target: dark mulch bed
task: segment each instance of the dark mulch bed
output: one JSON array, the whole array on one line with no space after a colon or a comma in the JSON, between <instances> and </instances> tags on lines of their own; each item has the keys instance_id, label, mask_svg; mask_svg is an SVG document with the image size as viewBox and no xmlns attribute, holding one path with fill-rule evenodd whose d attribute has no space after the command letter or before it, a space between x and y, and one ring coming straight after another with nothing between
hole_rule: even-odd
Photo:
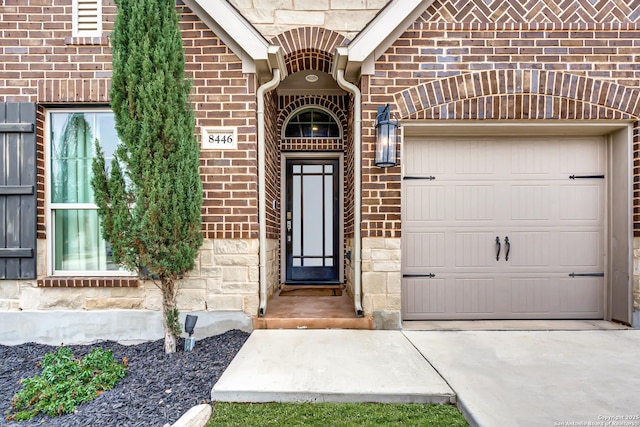
<instances>
[{"instance_id":1,"label":"dark mulch bed","mask_svg":"<svg viewBox=\"0 0 640 427\"><path fill-rule=\"evenodd\" d=\"M68 346L76 356L86 355L94 346L113 350L114 359L121 361L124 356L128 361L127 376L111 390L104 393L94 400L78 407L77 413L53 418L38 416L29 421L11 422L5 420L5 414L10 406L10 400L20 388L18 380L38 374L40 370L36 365L48 351L54 351L55 347L32 343L16 346L0 346L0 426L20 427L37 426L83 427L96 426L160 426L173 423L192 406L210 401L210 390L250 335L240 331L230 331L226 333L198 341L193 352L182 352L182 341L177 352L169 355L164 353L162 340L131 346L127 346L112 342L104 342L86 346Z\"/></svg>"}]
</instances>

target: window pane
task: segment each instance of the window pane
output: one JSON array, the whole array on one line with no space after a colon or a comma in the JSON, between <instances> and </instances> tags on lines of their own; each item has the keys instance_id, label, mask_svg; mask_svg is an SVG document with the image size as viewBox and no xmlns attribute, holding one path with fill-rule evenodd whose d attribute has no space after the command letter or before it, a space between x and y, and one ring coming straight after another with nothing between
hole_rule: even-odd
<instances>
[{"instance_id":1,"label":"window pane","mask_svg":"<svg viewBox=\"0 0 640 427\"><path fill-rule=\"evenodd\" d=\"M304 165L303 168L303 170L305 174L312 174L316 173L321 174L322 172L322 165Z\"/></svg>"},{"instance_id":2,"label":"window pane","mask_svg":"<svg viewBox=\"0 0 640 427\"><path fill-rule=\"evenodd\" d=\"M110 248L100 235L99 222L97 211L93 210L55 210L53 216L55 233L54 242L54 264L55 270L77 271L97 271L118 270L117 266L113 264Z\"/></svg>"},{"instance_id":3,"label":"window pane","mask_svg":"<svg viewBox=\"0 0 640 427\"><path fill-rule=\"evenodd\" d=\"M93 203L93 192L90 185L94 141L98 138L103 148L106 161L109 165L118 142L113 113L109 112L86 113L80 112L52 112L51 117L51 199L53 203Z\"/></svg>"},{"instance_id":4,"label":"window pane","mask_svg":"<svg viewBox=\"0 0 640 427\"><path fill-rule=\"evenodd\" d=\"M304 240L302 249L304 256L323 256L323 212L322 208L323 204L322 196L323 192L323 187L322 176L314 175L305 175L303 179L303 186L304 190L302 195L303 225ZM305 258L304 265L309 265Z\"/></svg>"},{"instance_id":5,"label":"window pane","mask_svg":"<svg viewBox=\"0 0 640 427\"><path fill-rule=\"evenodd\" d=\"M332 116L325 111L314 109L306 109L295 114L288 122L285 131L285 137L299 137L314 138L339 137L340 134L338 125Z\"/></svg>"},{"instance_id":6,"label":"window pane","mask_svg":"<svg viewBox=\"0 0 640 427\"><path fill-rule=\"evenodd\" d=\"M100 141L108 167L111 162L119 141L115 127L115 119L112 112L84 112L80 111L72 112L52 111L49 116L50 122L50 152L51 202L58 204L75 203L94 204L93 192L90 184L95 140ZM60 271L92 272L99 271L119 271L118 267L113 264L109 244L102 239L97 210L56 209L51 211L53 233L52 256L53 270Z\"/></svg>"},{"instance_id":7,"label":"window pane","mask_svg":"<svg viewBox=\"0 0 640 427\"><path fill-rule=\"evenodd\" d=\"M293 208L292 218L293 250L293 255L298 256L302 255L302 185L301 176L293 176Z\"/></svg>"},{"instance_id":8,"label":"window pane","mask_svg":"<svg viewBox=\"0 0 640 427\"><path fill-rule=\"evenodd\" d=\"M325 225L324 223L325 234L324 243L325 241L324 255L333 255L333 244L334 240L333 231L333 175L326 175L324 178L324 211Z\"/></svg>"}]
</instances>

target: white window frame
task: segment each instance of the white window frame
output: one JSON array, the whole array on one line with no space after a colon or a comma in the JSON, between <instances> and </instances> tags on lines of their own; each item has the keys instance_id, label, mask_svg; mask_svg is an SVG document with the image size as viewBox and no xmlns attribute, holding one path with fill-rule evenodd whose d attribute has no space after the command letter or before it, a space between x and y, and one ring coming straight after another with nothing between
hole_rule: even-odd
<instances>
[{"instance_id":1,"label":"white window frame","mask_svg":"<svg viewBox=\"0 0 640 427\"><path fill-rule=\"evenodd\" d=\"M72 5L72 37L102 37L102 0L73 0ZM80 30L80 11L85 8L79 7L88 3L95 3L96 21L96 30Z\"/></svg>"},{"instance_id":2,"label":"white window frame","mask_svg":"<svg viewBox=\"0 0 640 427\"><path fill-rule=\"evenodd\" d=\"M331 137L303 137L301 138L307 139L330 140L339 139L343 139L343 128L342 123L334 112L324 107L319 105L308 104L299 107L293 110L286 119L281 129L281 139L283 140L300 139L301 137L290 137L286 137L286 129L289 124L290 120L303 110L316 110L321 111L332 117L336 124L339 132L339 136Z\"/></svg>"},{"instance_id":3,"label":"white window frame","mask_svg":"<svg viewBox=\"0 0 640 427\"><path fill-rule=\"evenodd\" d=\"M51 163L52 159L51 146L51 113L76 113L80 112L85 113L112 113L113 111L109 108L97 108L87 107L85 108L72 108L62 109L54 108L45 110L45 221L47 225L46 253L47 265L47 275L54 277L123 277L136 276L136 273L125 270L55 270L54 266L55 256L54 242L55 238L55 225L53 218L55 210L98 210L97 204L87 203L53 203L51 199L52 182L51 181Z\"/></svg>"}]
</instances>

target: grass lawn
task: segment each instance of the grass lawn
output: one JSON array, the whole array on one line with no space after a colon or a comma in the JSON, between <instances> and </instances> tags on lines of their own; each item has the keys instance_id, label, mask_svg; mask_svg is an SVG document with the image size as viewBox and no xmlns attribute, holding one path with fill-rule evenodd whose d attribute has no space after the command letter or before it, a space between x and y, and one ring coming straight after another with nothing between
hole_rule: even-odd
<instances>
[{"instance_id":1,"label":"grass lawn","mask_svg":"<svg viewBox=\"0 0 640 427\"><path fill-rule=\"evenodd\" d=\"M214 406L213 416L206 427L231 426L240 426L245 427L256 426L315 426L319 427L340 426L438 426L449 427L468 426L468 424L456 407L449 405L405 404L377 404L373 403L361 404L299 403L241 404L217 402Z\"/></svg>"}]
</instances>

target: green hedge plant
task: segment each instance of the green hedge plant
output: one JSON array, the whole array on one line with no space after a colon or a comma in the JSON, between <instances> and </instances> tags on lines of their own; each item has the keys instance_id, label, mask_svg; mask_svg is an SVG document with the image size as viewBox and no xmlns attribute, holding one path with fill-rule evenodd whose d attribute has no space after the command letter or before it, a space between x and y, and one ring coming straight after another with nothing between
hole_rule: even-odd
<instances>
[{"instance_id":1,"label":"green hedge plant","mask_svg":"<svg viewBox=\"0 0 640 427\"><path fill-rule=\"evenodd\" d=\"M15 394L11 401L11 408L6 416L7 420L28 420L41 413L52 417L74 412L79 404L95 399L104 391L112 389L118 381L126 376L126 368L125 363L119 363L113 359L111 350L105 350L101 348L95 348L88 354L80 359L76 358L69 348L63 347L54 352L50 352L45 355L42 362L42 373L33 377L20 380L23 388Z\"/></svg>"}]
</instances>

